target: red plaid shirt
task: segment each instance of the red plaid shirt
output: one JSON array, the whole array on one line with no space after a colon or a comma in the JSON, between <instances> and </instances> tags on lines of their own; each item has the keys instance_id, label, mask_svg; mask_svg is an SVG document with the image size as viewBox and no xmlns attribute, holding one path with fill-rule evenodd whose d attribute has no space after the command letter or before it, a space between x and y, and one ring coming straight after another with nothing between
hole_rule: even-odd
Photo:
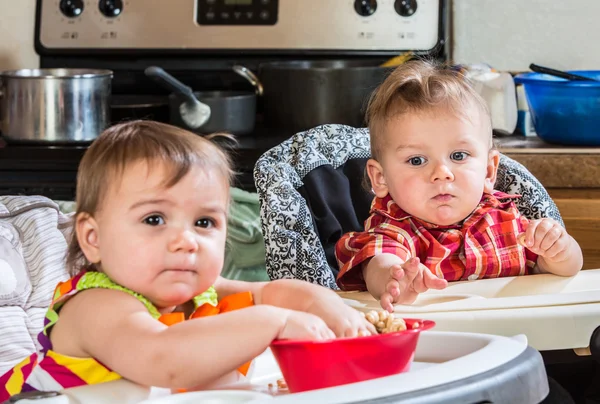
<instances>
[{"instance_id":1,"label":"red plaid shirt","mask_svg":"<svg viewBox=\"0 0 600 404\"><path fill-rule=\"evenodd\" d=\"M361 263L378 254L387 253L395 254L403 260L415 256L435 274L439 277L451 281L526 275L534 268L538 256L517 243L517 236L524 231L527 220L521 216L512 200L520 197L494 191L494 195L484 194L477 208L460 224L448 226L438 226L421 220L406 213L388 196L384 198L375 198L371 207L371 215L365 222L365 231L347 233L336 244L336 256L340 270L337 280L338 285L344 290L367 290L362 274Z\"/></svg>"}]
</instances>

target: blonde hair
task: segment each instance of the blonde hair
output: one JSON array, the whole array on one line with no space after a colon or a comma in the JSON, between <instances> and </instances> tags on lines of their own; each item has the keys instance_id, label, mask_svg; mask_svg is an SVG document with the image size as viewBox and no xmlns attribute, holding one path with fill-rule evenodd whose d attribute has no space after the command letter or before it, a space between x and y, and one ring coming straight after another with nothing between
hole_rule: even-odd
<instances>
[{"instance_id":1,"label":"blonde hair","mask_svg":"<svg viewBox=\"0 0 600 404\"><path fill-rule=\"evenodd\" d=\"M80 163L77 176L76 203L76 211L74 221L80 213L86 213L92 216L98 212L107 191L129 166L140 161L154 161L166 164L170 172L164 183L167 188L177 184L193 167L198 166L205 170L215 170L229 186L234 174L229 156L210 139L219 136L230 137L230 135L218 134L202 137L180 128L158 122L138 120L115 125L107 129L96 139L85 153ZM79 245L75 229L73 229L66 257L67 268L74 277L84 265L91 270L97 270L94 265L87 261Z\"/></svg>"},{"instance_id":2,"label":"blonde hair","mask_svg":"<svg viewBox=\"0 0 600 404\"><path fill-rule=\"evenodd\" d=\"M454 113L469 119L468 114L472 107L477 107L483 116L490 120L490 114L486 102L472 87L466 77L459 72L447 66L424 60L414 60L405 63L396 68L372 94L367 107L366 118L370 132L372 157L377 160L381 155L383 148L383 135L388 121L392 118L409 113L418 113L430 111L440 107L449 109ZM489 132L491 143L492 131L490 122Z\"/></svg>"}]
</instances>

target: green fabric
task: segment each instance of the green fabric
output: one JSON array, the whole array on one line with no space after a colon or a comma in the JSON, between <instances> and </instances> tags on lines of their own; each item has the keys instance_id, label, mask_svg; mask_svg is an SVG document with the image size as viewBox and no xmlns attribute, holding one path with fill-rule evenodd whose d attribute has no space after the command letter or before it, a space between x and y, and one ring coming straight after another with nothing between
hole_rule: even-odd
<instances>
[{"instance_id":1,"label":"green fabric","mask_svg":"<svg viewBox=\"0 0 600 404\"><path fill-rule=\"evenodd\" d=\"M236 188L231 188L231 203L228 221L228 230L225 254L225 261L222 276L229 279L249 281L268 281L265 262L265 248L260 219L260 207L258 195Z\"/></svg>"},{"instance_id":2,"label":"green fabric","mask_svg":"<svg viewBox=\"0 0 600 404\"><path fill-rule=\"evenodd\" d=\"M215 289L212 285L211 287L201 294L193 298L194 307L197 308L206 303L208 303L213 306L217 306L218 302L218 297Z\"/></svg>"},{"instance_id":3,"label":"green fabric","mask_svg":"<svg viewBox=\"0 0 600 404\"><path fill-rule=\"evenodd\" d=\"M139 300L147 309L153 318L158 319L161 315L158 310L147 298L140 294L113 282L106 274L99 272L86 272L78 282L76 288L80 291L89 289L100 288L110 289L125 292Z\"/></svg>"},{"instance_id":4,"label":"green fabric","mask_svg":"<svg viewBox=\"0 0 600 404\"><path fill-rule=\"evenodd\" d=\"M257 194L248 192L234 187L230 187L231 202L228 220L228 232L226 242L224 266L221 274L224 278L254 282L259 281L270 281L266 271L264 238L261 229L259 198ZM70 213L75 211L75 203L71 201L56 201L62 213Z\"/></svg>"},{"instance_id":5,"label":"green fabric","mask_svg":"<svg viewBox=\"0 0 600 404\"><path fill-rule=\"evenodd\" d=\"M157 308L144 296L120 285L111 280L106 274L98 272L86 272L78 282L76 287L79 291L96 288L102 288L116 290L126 292L140 301L147 309L153 318L158 319L161 315ZM211 286L203 293L193 298L194 307L197 308L203 304L208 303L215 307L218 303L218 297L215 288Z\"/></svg>"}]
</instances>

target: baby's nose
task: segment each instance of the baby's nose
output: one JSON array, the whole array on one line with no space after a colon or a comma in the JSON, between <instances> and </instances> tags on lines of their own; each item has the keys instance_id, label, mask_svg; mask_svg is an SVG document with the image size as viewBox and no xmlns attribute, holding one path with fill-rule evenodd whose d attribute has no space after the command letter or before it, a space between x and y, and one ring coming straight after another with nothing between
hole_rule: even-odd
<instances>
[{"instance_id":1,"label":"baby's nose","mask_svg":"<svg viewBox=\"0 0 600 404\"><path fill-rule=\"evenodd\" d=\"M446 164L442 163L436 165L432 174L432 181L450 181L454 180L454 177L452 172L450 168Z\"/></svg>"},{"instance_id":2,"label":"baby's nose","mask_svg":"<svg viewBox=\"0 0 600 404\"><path fill-rule=\"evenodd\" d=\"M174 238L170 241L169 250L173 252L179 251L190 252L194 252L198 250L198 243L196 239L196 235L192 231L185 229L186 230L181 230L176 233Z\"/></svg>"}]
</instances>

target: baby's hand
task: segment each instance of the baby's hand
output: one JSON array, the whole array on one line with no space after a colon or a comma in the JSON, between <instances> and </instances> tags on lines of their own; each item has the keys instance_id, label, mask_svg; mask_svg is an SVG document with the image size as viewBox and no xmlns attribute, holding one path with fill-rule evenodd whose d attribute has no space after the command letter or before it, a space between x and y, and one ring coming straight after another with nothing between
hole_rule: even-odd
<instances>
[{"instance_id":1,"label":"baby's hand","mask_svg":"<svg viewBox=\"0 0 600 404\"><path fill-rule=\"evenodd\" d=\"M318 340L335 339L335 334L320 317L309 313L291 310L289 310L284 327L282 329L277 337L279 339L295 339Z\"/></svg>"},{"instance_id":2,"label":"baby's hand","mask_svg":"<svg viewBox=\"0 0 600 404\"><path fill-rule=\"evenodd\" d=\"M531 220L528 225L526 232L522 234L518 237L519 242L525 247L534 253L544 258L549 262L561 262L568 258L570 244L571 240L565 229L559 223L552 219L548 218Z\"/></svg>"},{"instance_id":3,"label":"baby's hand","mask_svg":"<svg viewBox=\"0 0 600 404\"><path fill-rule=\"evenodd\" d=\"M414 257L402 264L392 265L389 270L390 276L383 294L380 299L381 307L391 313L394 311L393 304L410 304L414 302L419 294L431 289L444 289L447 285L447 281L436 276L425 266L421 264L419 259Z\"/></svg>"},{"instance_id":4,"label":"baby's hand","mask_svg":"<svg viewBox=\"0 0 600 404\"><path fill-rule=\"evenodd\" d=\"M376 330L373 324L369 323L361 313L344 303L342 299L335 295L330 299L325 299L317 301L310 307L308 311L317 315L324 320L337 337L352 337L376 334Z\"/></svg>"}]
</instances>

